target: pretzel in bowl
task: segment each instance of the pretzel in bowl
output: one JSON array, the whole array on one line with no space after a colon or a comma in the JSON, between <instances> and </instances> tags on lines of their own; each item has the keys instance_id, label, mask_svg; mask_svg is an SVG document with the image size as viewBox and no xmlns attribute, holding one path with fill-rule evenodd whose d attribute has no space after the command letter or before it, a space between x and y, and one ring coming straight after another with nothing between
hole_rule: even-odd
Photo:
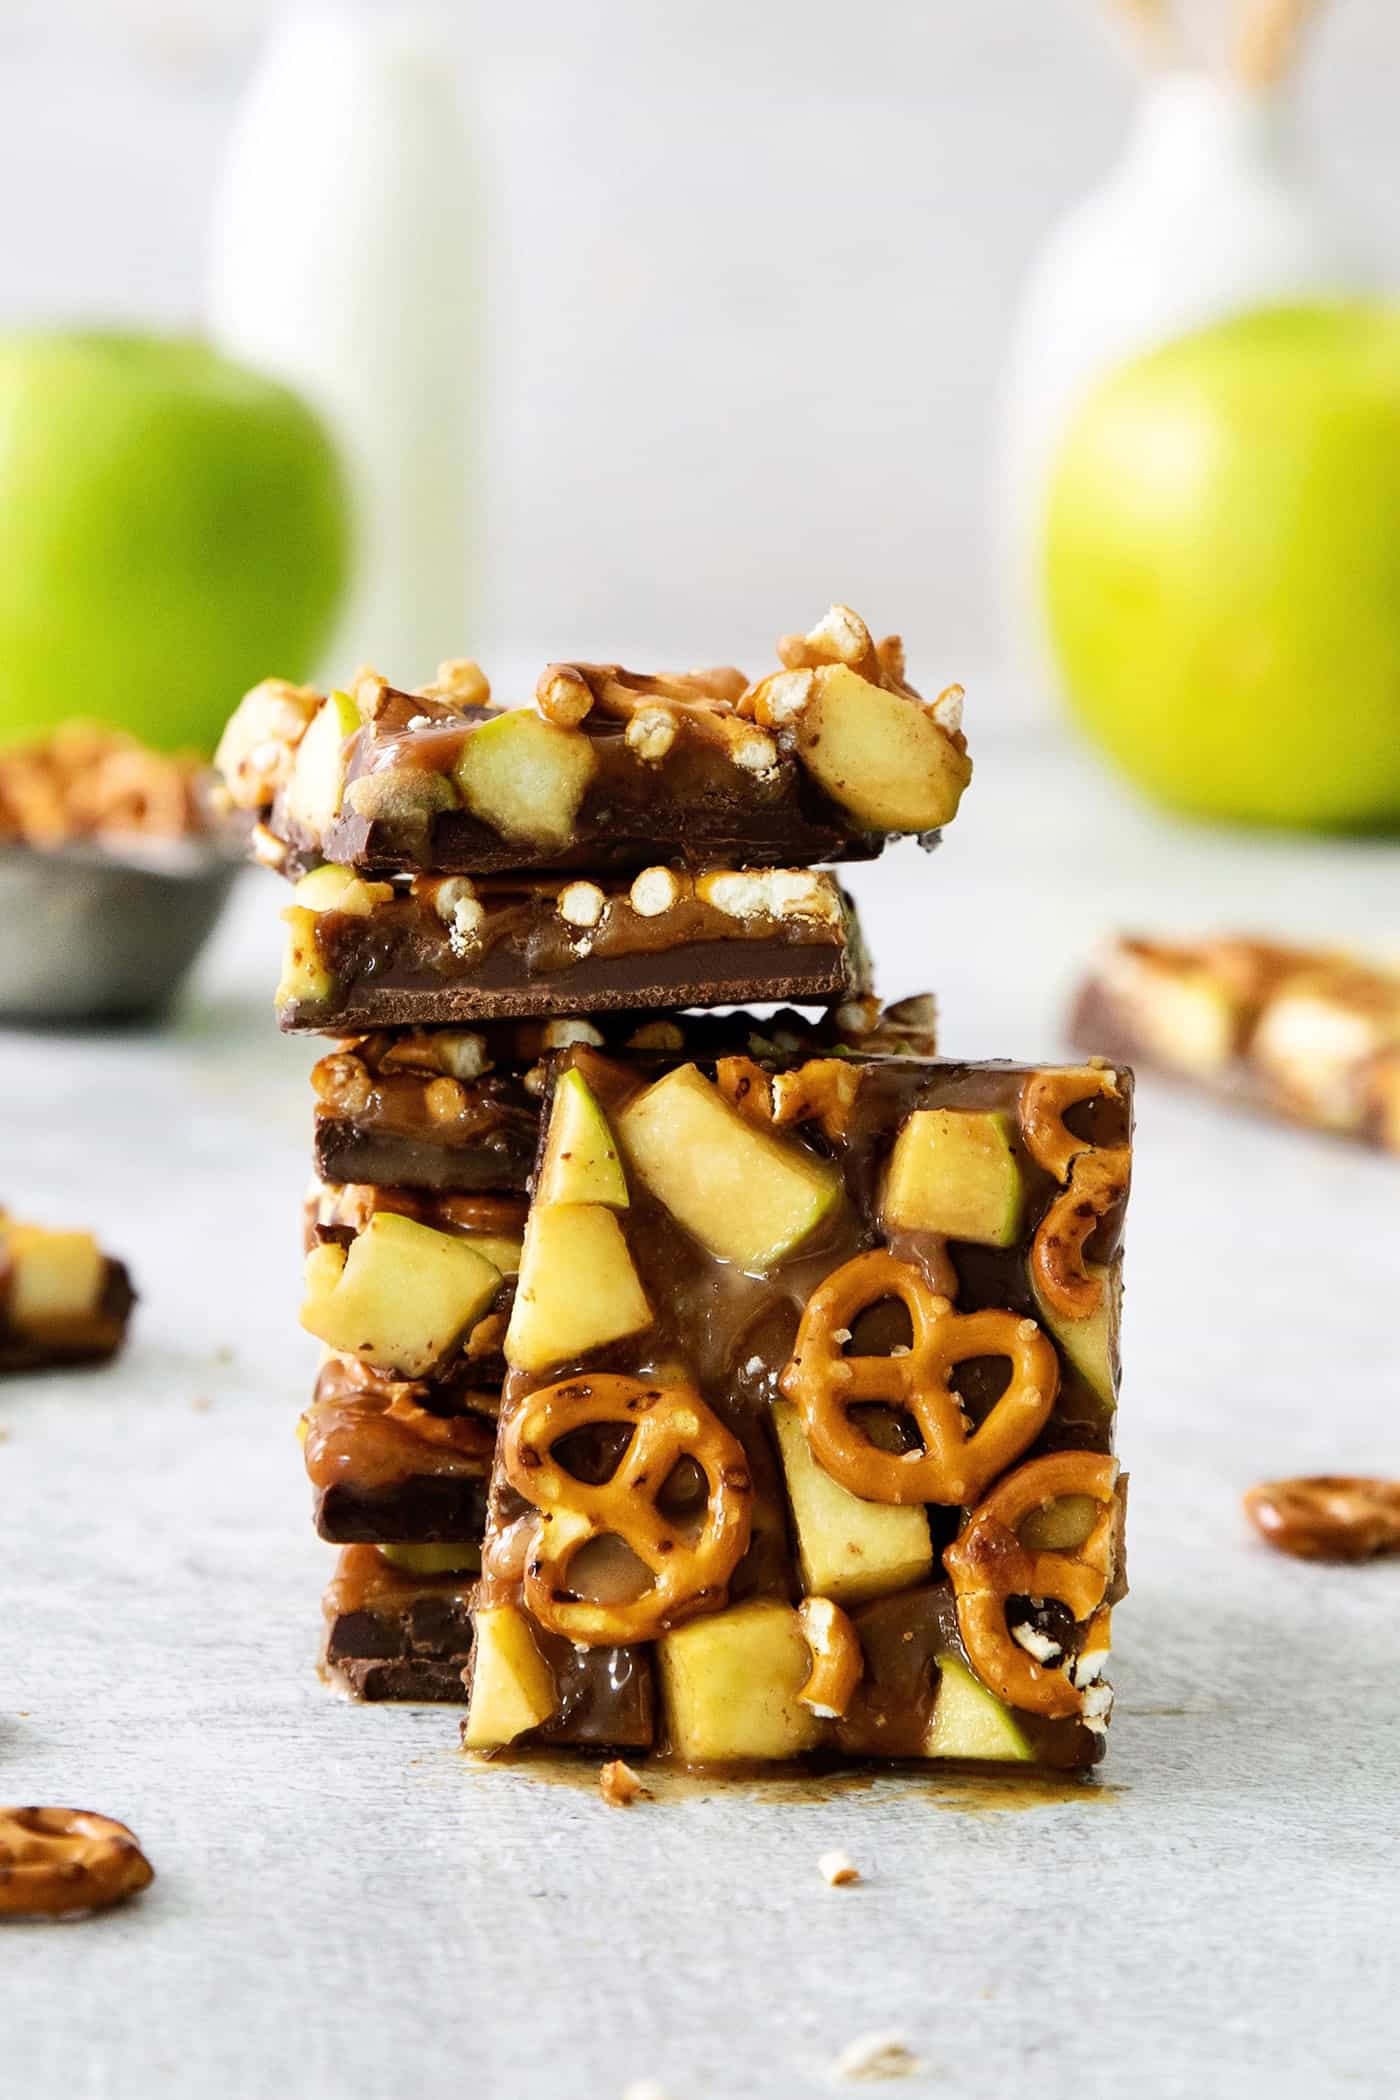
<instances>
[{"instance_id":1,"label":"pretzel in bowl","mask_svg":"<svg viewBox=\"0 0 1400 2100\"><path fill-rule=\"evenodd\" d=\"M956 1541L944 1553L944 1563L953 1583L959 1627L967 1654L980 1679L1000 1698L1015 1707L1052 1718L1072 1717L1084 1711L1085 1687L1075 1682L1069 1666L1052 1668L1038 1662L1011 1634L1005 1613L1012 1597L1060 1601L1078 1622L1096 1621L1114 1571L1116 1460L1090 1452L1066 1451L1031 1461L1001 1481L972 1513ZM1020 1528L1033 1513L1066 1496L1087 1497L1100 1506L1085 1537L1077 1546L1040 1551L1022 1544Z\"/></svg>"},{"instance_id":2,"label":"pretzel in bowl","mask_svg":"<svg viewBox=\"0 0 1400 2100\"><path fill-rule=\"evenodd\" d=\"M920 1270L883 1249L859 1255L829 1275L804 1309L792 1357L779 1382L801 1416L813 1454L824 1471L861 1499L892 1504L931 1503L954 1506L972 1500L1028 1447L1052 1411L1060 1377L1055 1349L1032 1320L1001 1309L962 1313L931 1289ZM891 1299L903 1304L911 1322L912 1342L906 1353L855 1357L844 1352L854 1322L864 1310ZM1010 1382L978 1426L971 1429L951 1379L959 1364L980 1357L1009 1358ZM873 1403L909 1414L919 1429L923 1449L895 1454L875 1445L851 1418L852 1406Z\"/></svg>"},{"instance_id":3,"label":"pretzel in bowl","mask_svg":"<svg viewBox=\"0 0 1400 2100\"><path fill-rule=\"evenodd\" d=\"M1089 1067L1038 1072L1028 1076L1021 1089L1020 1109L1023 1137L1033 1159L1065 1187L1050 1205L1035 1232L1030 1259L1033 1278L1041 1297L1053 1312L1074 1321L1090 1318L1098 1308L1105 1288L1102 1277L1089 1272L1083 1249L1110 1210L1122 1201L1128 1189L1130 1158L1128 1146L1099 1146L1072 1133L1064 1119L1070 1107L1096 1097L1120 1103L1122 1095L1115 1072L1107 1067Z\"/></svg>"},{"instance_id":4,"label":"pretzel in bowl","mask_svg":"<svg viewBox=\"0 0 1400 2100\"><path fill-rule=\"evenodd\" d=\"M621 1645L653 1638L696 1614L723 1606L729 1579L750 1542L753 1491L748 1459L742 1447L690 1385L653 1383L618 1373L569 1378L528 1396L503 1431L500 1463L516 1491L539 1511L538 1533L523 1574L525 1605L540 1624L580 1646ZM589 1542L608 1537L620 1539L651 1574L651 1583L636 1597L599 1601L578 1594L569 1583L570 1565ZM558 1442L578 1429L622 1427L631 1433L611 1478L595 1485L569 1471L552 1455ZM664 1515L657 1500L680 1461L689 1459L704 1477L706 1500L698 1528L678 1525Z\"/></svg>"},{"instance_id":5,"label":"pretzel in bowl","mask_svg":"<svg viewBox=\"0 0 1400 2100\"><path fill-rule=\"evenodd\" d=\"M64 1916L106 1908L147 1887L155 1876L133 1833L123 1824L91 1811L61 1807L0 1807L0 1916Z\"/></svg>"}]
</instances>

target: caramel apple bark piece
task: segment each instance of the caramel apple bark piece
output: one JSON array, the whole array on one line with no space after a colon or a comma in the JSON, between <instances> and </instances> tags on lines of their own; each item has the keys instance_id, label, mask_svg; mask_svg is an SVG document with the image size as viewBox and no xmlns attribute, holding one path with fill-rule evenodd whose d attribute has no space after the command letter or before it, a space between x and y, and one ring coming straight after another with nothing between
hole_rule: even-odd
<instances>
[{"instance_id":1,"label":"caramel apple bark piece","mask_svg":"<svg viewBox=\"0 0 1400 2100\"><path fill-rule=\"evenodd\" d=\"M474 882L463 876L366 883L346 868L326 865L301 879L293 893L277 1007L283 1028L346 1033L383 1028L464 1028L484 1021L545 1017L562 1012L600 1012L784 1000L827 1005L862 999L868 990L868 967L852 906L831 876L807 869L708 868L692 876L658 864L632 878Z\"/></svg>"},{"instance_id":2,"label":"caramel apple bark piece","mask_svg":"<svg viewBox=\"0 0 1400 2100\"><path fill-rule=\"evenodd\" d=\"M125 1265L104 1254L90 1233L23 1224L0 1212L0 1373L99 1363L112 1357L123 1343L135 1297Z\"/></svg>"},{"instance_id":3,"label":"caramel apple bark piece","mask_svg":"<svg viewBox=\"0 0 1400 2100\"><path fill-rule=\"evenodd\" d=\"M639 1053L681 1051L741 1060L805 1050L837 1062L855 1048L931 1056L937 1039L934 1001L923 994L882 1009L872 997L853 999L814 1018L788 1009L763 1019L742 1013L582 1014L455 1028L386 1030L342 1039L314 1066L316 1170L322 1183L461 1194L524 1193L534 1161L549 1059L572 1044Z\"/></svg>"},{"instance_id":4,"label":"caramel apple bark piece","mask_svg":"<svg viewBox=\"0 0 1400 2100\"><path fill-rule=\"evenodd\" d=\"M1256 1110L1400 1151L1400 973L1336 953L1289 947L1238 937L1184 946L1122 936L1100 954L1079 994L1071 1025L1075 1041L1106 1056L1136 1059Z\"/></svg>"},{"instance_id":5,"label":"caramel apple bark piece","mask_svg":"<svg viewBox=\"0 0 1400 2100\"><path fill-rule=\"evenodd\" d=\"M466 660L445 665L431 686L406 694L370 671L326 697L268 680L244 698L224 732L217 758L228 802L257 816L261 855L294 875L327 860L370 874L416 870L466 876L526 870L630 871L680 855L693 867L731 856L753 868L870 858L892 832L930 834L952 819L971 772L961 727L961 688L948 687L927 705L908 682L898 640L874 643L859 616L838 605L807 635L780 643L781 671L754 684L732 668L674 674L637 674L614 664L553 662L539 677L532 706L496 707L480 667Z\"/></svg>"},{"instance_id":6,"label":"caramel apple bark piece","mask_svg":"<svg viewBox=\"0 0 1400 2100\"><path fill-rule=\"evenodd\" d=\"M559 1054L542 1158L578 1129L579 1073L588 1093L583 1165L608 1202L535 1201L525 1243L576 1211L603 1221L594 1250L542 1265L532 1320L513 1332L483 1557L482 1611L501 1612L482 1711L467 1727L476 1748L569 1734L550 1644L622 1657L656 1678L662 1744L681 1761L716 1765L826 1751L1076 1766L1098 1758L1110 1695L1101 1681L1109 1611L1122 1592L1122 1502L1111 1451L1117 1355L1102 1339L1115 1301L1131 1122L1131 1075L1089 1067L964 1066L899 1056L769 1054L755 1042L739 1057L570 1049ZM636 1299L632 1317L587 1335L594 1301L612 1304L619 1256ZM1030 1591L997 1589L998 1567L1024 1573ZM1066 1226L1067 1191L1091 1213Z\"/></svg>"}]
</instances>

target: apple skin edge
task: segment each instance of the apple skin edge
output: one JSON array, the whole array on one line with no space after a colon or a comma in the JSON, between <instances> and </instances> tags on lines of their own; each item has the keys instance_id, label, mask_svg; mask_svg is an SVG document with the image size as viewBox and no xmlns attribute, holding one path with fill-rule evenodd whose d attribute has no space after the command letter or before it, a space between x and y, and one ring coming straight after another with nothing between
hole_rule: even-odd
<instances>
[{"instance_id":1,"label":"apple skin edge","mask_svg":"<svg viewBox=\"0 0 1400 2100\"><path fill-rule=\"evenodd\" d=\"M1168 806L1205 819L1319 830L1400 828L1400 313L1349 302L1261 311L1180 339L1114 373L1083 401L1065 436L1050 478L1043 556L1051 640L1072 711L1082 726L1135 783Z\"/></svg>"},{"instance_id":2,"label":"apple skin edge","mask_svg":"<svg viewBox=\"0 0 1400 2100\"><path fill-rule=\"evenodd\" d=\"M195 341L115 332L15 334L0 338L0 632L0 744L41 735L75 715L104 721L158 748L212 750L227 716L245 689L266 675L305 679L328 641L350 568L352 523L348 488L329 435L298 396Z\"/></svg>"}]
</instances>

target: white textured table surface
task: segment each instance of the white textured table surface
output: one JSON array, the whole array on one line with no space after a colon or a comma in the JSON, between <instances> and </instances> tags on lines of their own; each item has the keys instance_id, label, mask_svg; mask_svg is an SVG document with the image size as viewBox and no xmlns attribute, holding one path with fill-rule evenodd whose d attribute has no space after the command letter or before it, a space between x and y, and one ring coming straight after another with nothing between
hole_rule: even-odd
<instances>
[{"instance_id":1,"label":"white textured table surface","mask_svg":"<svg viewBox=\"0 0 1400 2100\"><path fill-rule=\"evenodd\" d=\"M1363 1152L1241 1120L1144 1082L1129 1244L1122 1449L1133 1474L1131 1601L1117 1616L1119 1705L1101 1789L999 1812L991 1795L902 1778L812 1794L716 1786L619 1813L582 1790L463 1763L447 1709L355 1709L324 1690L313 1670L328 1549L313 1540L293 1434L315 1351L297 1329L298 1215L309 1129L306 1049L277 1040L268 1016L277 890L252 877L175 1030L155 1038L3 1040L4 1197L23 1214L95 1226L132 1264L143 1298L128 1354L106 1373L8 1382L0 1403L0 1798L90 1804L131 1822L159 1870L153 1890L121 1911L70 1927L11 1926L0 1935L0 2085L26 2100L147 2100L153 2095L345 2100L480 2094L487 2100L612 2100L646 2077L676 2100L822 2094L838 2051L868 2030L900 2030L925 2068L895 2090L976 2100L1090 2095L1393 2095L1396 2087L1400 1565L1314 1571L1271 1556L1246 1535L1238 1495L1253 1479L1307 1469L1397 1470L1399 1169ZM855 878L890 994L935 982L950 1054L1050 1054L1075 963L1102 927L1236 924L1384 942L1400 938L1400 855L1381 847L1230 840L1166 827L1119 801L1076 757L1037 743L1016 754L982 748L977 787L934 865L905 849ZM863 1867L861 1886L828 1889L815 1861L839 1844Z\"/></svg>"}]
</instances>

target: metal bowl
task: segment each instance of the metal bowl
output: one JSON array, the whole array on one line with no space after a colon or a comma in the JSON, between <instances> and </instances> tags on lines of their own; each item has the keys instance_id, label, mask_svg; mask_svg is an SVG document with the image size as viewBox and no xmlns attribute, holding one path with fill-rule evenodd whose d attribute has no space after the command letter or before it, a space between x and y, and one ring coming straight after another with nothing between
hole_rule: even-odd
<instances>
[{"instance_id":1,"label":"metal bowl","mask_svg":"<svg viewBox=\"0 0 1400 2100\"><path fill-rule=\"evenodd\" d=\"M196 841L135 842L106 847L87 845L42 849L19 846L0 849L0 1021L28 1024L65 1024L151 1019L168 1005L218 919L239 870L239 860L222 846Z\"/></svg>"}]
</instances>

